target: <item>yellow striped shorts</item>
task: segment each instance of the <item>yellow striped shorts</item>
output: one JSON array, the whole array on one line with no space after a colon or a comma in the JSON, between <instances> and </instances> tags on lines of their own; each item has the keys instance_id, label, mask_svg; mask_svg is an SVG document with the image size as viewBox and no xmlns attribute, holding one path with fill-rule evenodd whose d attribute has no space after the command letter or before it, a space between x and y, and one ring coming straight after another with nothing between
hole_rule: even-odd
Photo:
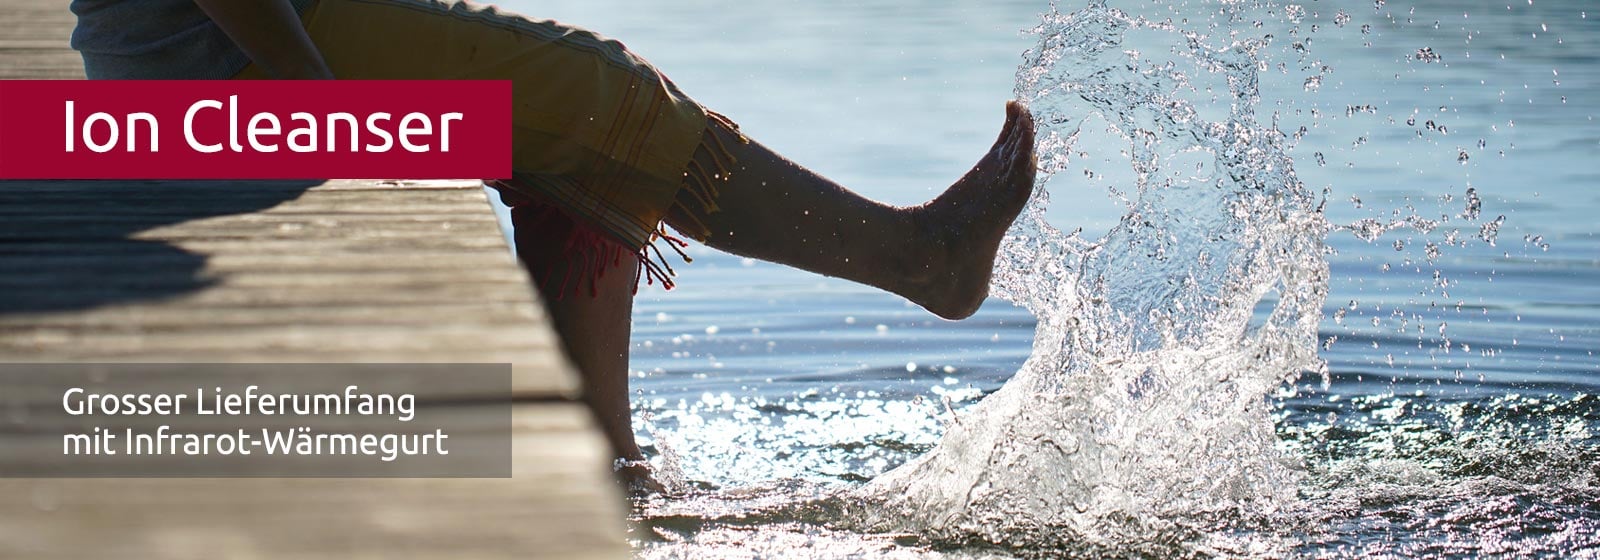
<instances>
[{"instance_id":1,"label":"yellow striped shorts","mask_svg":"<svg viewBox=\"0 0 1600 560\"><path fill-rule=\"evenodd\" d=\"M504 12L493 6L453 0L320 0L301 16L307 32L338 79L474 79L511 80L513 89L513 180L489 183L514 207L553 207L604 234L617 248L578 248L593 251L624 249L638 255L647 273L660 270L646 258L649 245L666 234L661 222L675 206L695 223L684 234L702 240L707 233L695 218L715 210L713 178L719 175L692 172L690 161L702 152L721 168L732 158L705 133L708 125L738 130L730 121L701 107L646 61L626 49L622 43L579 28ZM254 64L236 76L241 80L266 78ZM599 260L602 255L572 255L574 259Z\"/></svg>"}]
</instances>

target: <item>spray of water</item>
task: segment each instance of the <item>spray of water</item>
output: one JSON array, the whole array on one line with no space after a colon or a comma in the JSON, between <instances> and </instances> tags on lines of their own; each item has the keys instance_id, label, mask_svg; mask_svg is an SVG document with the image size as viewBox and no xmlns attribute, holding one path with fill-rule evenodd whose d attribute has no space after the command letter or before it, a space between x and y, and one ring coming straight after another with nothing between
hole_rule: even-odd
<instances>
[{"instance_id":1,"label":"spray of water","mask_svg":"<svg viewBox=\"0 0 1600 560\"><path fill-rule=\"evenodd\" d=\"M1069 541L1126 548L1118 535L1142 542L1184 539L1199 519L1261 519L1294 500L1299 476L1292 460L1280 452L1266 396L1290 377L1326 369L1316 354L1316 335L1329 274L1323 241L1329 230L1316 195L1297 179L1284 134L1258 114L1258 77L1271 36L1229 32L1272 8L1248 2L1220 2L1210 27L1147 19L1095 2L1067 14L1053 8L1034 31L1040 39L1018 72L1017 97L1029 103L1040 125L1041 189L1003 246L994 286L996 294L1026 308L1039 319L1032 356L1013 379L970 411L952 420L936 450L880 477L856 493L869 504L858 521L877 530L910 531L936 539L1036 547ZM1052 194L1078 196L1055 186L1076 157L1120 150L1133 178L1120 222L1098 239L1064 232L1045 220Z\"/></svg>"}]
</instances>

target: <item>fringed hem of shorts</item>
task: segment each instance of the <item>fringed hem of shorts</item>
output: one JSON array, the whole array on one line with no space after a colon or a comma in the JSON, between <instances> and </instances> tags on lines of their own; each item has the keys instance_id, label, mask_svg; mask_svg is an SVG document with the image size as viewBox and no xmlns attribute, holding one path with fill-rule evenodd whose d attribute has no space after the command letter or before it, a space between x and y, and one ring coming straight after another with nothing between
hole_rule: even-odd
<instances>
[{"instance_id":1,"label":"fringed hem of shorts","mask_svg":"<svg viewBox=\"0 0 1600 560\"><path fill-rule=\"evenodd\" d=\"M653 285L659 282L666 291L676 287L676 272L656 243L661 240L686 263L694 261L684 250L689 243L668 233L665 223L659 223L643 246L633 249L616 235L600 228L590 220L578 218L559 205L542 200L513 208L514 218L519 230L523 227L537 228L516 233L520 245L524 236L536 237L547 243L559 241L559 250L567 267L549 267L548 273L534 279L544 294L553 293L556 300L564 299L569 294L581 294L587 281L589 297L599 297L598 282L609 268L620 266L625 254L639 262L632 292L636 294L641 283ZM728 181L737 161L721 139L708 129L684 173L684 183L670 212L675 218L674 227L693 239L703 242L711 233L704 223L704 216L721 210L716 202L719 192L717 184ZM748 143L736 124L726 117L707 110L708 126L720 127L744 143ZM513 181L488 181L491 187L525 193ZM555 270L562 270L556 291L550 292ZM565 239L554 239L563 234Z\"/></svg>"},{"instance_id":2,"label":"fringed hem of shorts","mask_svg":"<svg viewBox=\"0 0 1600 560\"><path fill-rule=\"evenodd\" d=\"M720 193L717 185L731 180L732 169L738 164L737 159L727 148L723 140L708 128L695 154L688 163L684 172L684 184L676 198L673 215L676 219L675 228L697 241L705 242L711 232L704 222L706 215L720 211L720 207L716 201ZM707 110L708 127L719 127L742 143L750 143L736 124L726 116Z\"/></svg>"},{"instance_id":3,"label":"fringed hem of shorts","mask_svg":"<svg viewBox=\"0 0 1600 560\"><path fill-rule=\"evenodd\" d=\"M675 202L668 214L674 217L673 228L703 244L711 233L705 222L705 216L721 210L716 201L720 191L717 184L729 181L737 160L720 137L713 133L710 127L719 127L742 143L750 143L732 120L716 112L706 110L708 126L695 153L686 165L683 184L675 198ZM659 279L664 289L671 290L676 286L674 271L666 258L655 244L656 240L664 240L687 264L694 261L682 250L689 245L684 241L669 234L665 222L658 224L649 242L640 251L640 274L647 284ZM652 261L646 251L653 251L658 260ZM636 294L639 285L636 279L634 289Z\"/></svg>"}]
</instances>

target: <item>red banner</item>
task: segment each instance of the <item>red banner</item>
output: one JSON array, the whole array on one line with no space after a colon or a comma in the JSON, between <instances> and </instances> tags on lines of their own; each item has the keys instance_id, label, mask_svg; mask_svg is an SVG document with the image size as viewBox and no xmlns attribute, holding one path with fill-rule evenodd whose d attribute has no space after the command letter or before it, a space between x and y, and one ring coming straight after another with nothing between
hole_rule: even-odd
<instances>
[{"instance_id":1,"label":"red banner","mask_svg":"<svg viewBox=\"0 0 1600 560\"><path fill-rule=\"evenodd\" d=\"M294 179L383 178L390 179L509 178L511 171L511 83L504 81L31 81L0 81L0 179Z\"/></svg>"}]
</instances>

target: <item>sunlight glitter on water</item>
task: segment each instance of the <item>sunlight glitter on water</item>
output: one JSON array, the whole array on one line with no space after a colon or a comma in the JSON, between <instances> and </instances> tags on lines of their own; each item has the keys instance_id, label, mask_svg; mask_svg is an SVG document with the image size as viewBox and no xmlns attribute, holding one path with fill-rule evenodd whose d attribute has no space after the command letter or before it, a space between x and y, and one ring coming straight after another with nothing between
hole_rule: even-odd
<instances>
[{"instance_id":1,"label":"sunlight glitter on water","mask_svg":"<svg viewBox=\"0 0 1600 560\"><path fill-rule=\"evenodd\" d=\"M737 303L742 285L704 278L717 297L696 298L692 281L680 293L642 297L635 360L641 370L638 415L652 449L682 472L687 496L643 501L635 514L641 554L649 557L800 556L979 557L1090 555L1594 555L1600 515L1596 346L1596 236L1580 222L1518 223L1518 213L1545 211L1536 195L1519 197L1494 160L1523 161L1556 180L1540 186L1587 205L1566 177L1579 138L1532 134L1557 120L1510 114L1467 93L1467 78L1502 76L1501 104L1573 99L1592 112L1592 98L1571 86L1592 76L1579 60L1520 95L1518 65L1467 73L1499 53L1529 57L1506 33L1465 30L1468 54L1446 44L1434 3L1388 2L1368 10L1237 2L1129 5L1129 14L1071 2L1043 24L1040 49L1022 70L1025 96L1030 74L1083 89L1048 121L1055 130L1077 130L1076 150L1058 142L1051 195L1101 191L1131 218L1099 235L1066 235L1077 219L1059 203L1043 209L1035 224L1058 224L1010 247L1013 285L996 288L1044 317L1037 326L1017 316L946 328L895 302L836 282L786 282L776 269L735 261L754 303ZM1053 46L1100 47L1101 58L1040 64ZM1422 82L1416 100L1349 85L1393 74L1386 88ZM1526 24L1521 8L1472 16L1474 25ZM1352 65L1349 48L1397 52L1388 64ZM864 482L905 464L903 473L941 460L946 468ZM1149 111L1141 102L1186 101L1194 111ZM1237 92L1255 86L1263 97L1253 108L1236 105ZM953 433L967 452L927 452ZM1567 26L1565 41L1593 43ZM1252 269L1231 262L1282 264Z\"/></svg>"}]
</instances>

